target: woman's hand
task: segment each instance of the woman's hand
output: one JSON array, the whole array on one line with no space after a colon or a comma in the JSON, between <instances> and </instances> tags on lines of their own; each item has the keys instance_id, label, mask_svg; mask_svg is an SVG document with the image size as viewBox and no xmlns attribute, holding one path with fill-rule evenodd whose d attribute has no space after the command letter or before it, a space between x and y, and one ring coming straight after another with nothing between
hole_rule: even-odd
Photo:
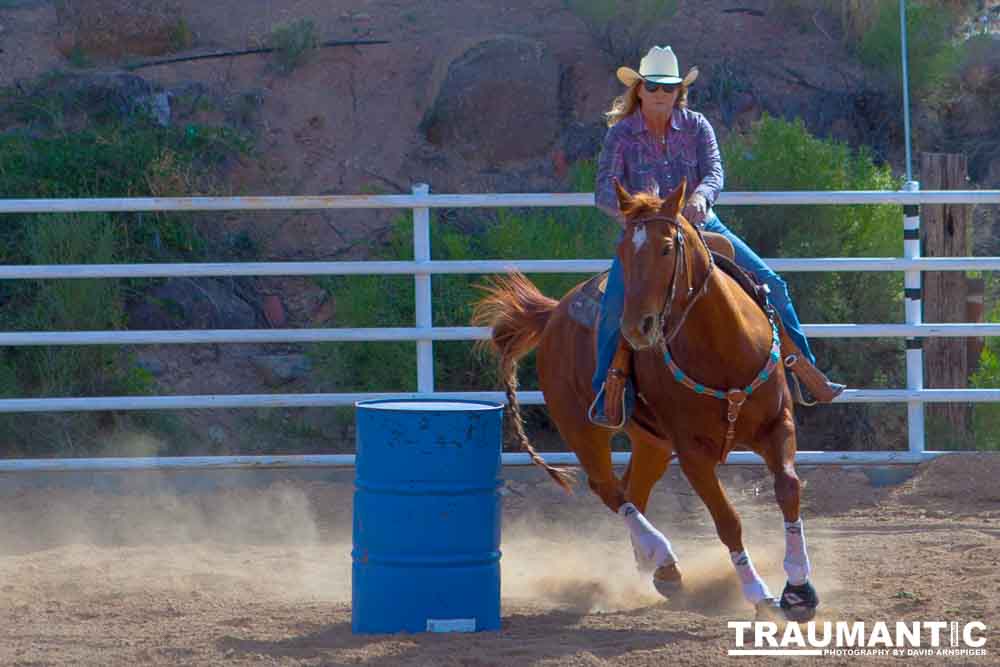
<instances>
[{"instance_id":1,"label":"woman's hand","mask_svg":"<svg viewBox=\"0 0 1000 667\"><path fill-rule=\"evenodd\" d=\"M695 192L688 200L681 214L693 225L702 225L707 214L708 206L705 198L701 193Z\"/></svg>"}]
</instances>

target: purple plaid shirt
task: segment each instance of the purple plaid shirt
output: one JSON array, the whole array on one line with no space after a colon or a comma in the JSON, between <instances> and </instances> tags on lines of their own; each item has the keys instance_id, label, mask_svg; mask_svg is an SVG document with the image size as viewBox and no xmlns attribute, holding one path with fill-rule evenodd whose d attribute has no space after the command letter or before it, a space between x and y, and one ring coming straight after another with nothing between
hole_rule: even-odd
<instances>
[{"instance_id":1,"label":"purple plaid shirt","mask_svg":"<svg viewBox=\"0 0 1000 667\"><path fill-rule=\"evenodd\" d=\"M642 114L638 110L618 122L607 131L598 163L595 198L597 206L618 220L618 203L613 181L616 177L627 191L635 192L655 187L664 196L679 185L686 176L688 193L695 191L704 195L709 207L713 206L723 186L724 179L721 157L714 131L707 119L700 113L682 108L673 110L665 152L658 152L651 134L647 131Z\"/></svg>"}]
</instances>

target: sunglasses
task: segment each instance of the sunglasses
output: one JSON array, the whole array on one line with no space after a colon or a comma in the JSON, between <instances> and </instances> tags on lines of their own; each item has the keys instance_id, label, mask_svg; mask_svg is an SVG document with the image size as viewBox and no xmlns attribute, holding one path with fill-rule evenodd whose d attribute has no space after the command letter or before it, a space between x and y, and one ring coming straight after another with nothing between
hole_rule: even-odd
<instances>
[{"instance_id":1,"label":"sunglasses","mask_svg":"<svg viewBox=\"0 0 1000 667\"><path fill-rule=\"evenodd\" d=\"M644 80L644 86L646 91L650 93L654 93L658 90L662 90L667 93L671 93L678 89L680 84L674 83L659 83L648 80Z\"/></svg>"}]
</instances>

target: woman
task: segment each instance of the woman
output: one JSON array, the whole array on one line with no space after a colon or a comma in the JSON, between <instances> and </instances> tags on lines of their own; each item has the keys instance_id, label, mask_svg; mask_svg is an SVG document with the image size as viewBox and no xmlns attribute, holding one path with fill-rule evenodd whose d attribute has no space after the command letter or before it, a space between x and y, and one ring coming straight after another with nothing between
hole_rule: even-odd
<instances>
[{"instance_id":1,"label":"woman","mask_svg":"<svg viewBox=\"0 0 1000 667\"><path fill-rule=\"evenodd\" d=\"M690 194L682 213L686 219L707 231L722 234L733 244L736 262L770 290L769 297L797 349L782 349L786 362L817 401L830 402L845 389L844 385L830 382L815 366L815 360L788 294L786 283L763 262L761 258L719 220L712 208L723 186L723 167L713 128L702 114L687 109L687 90L699 75L696 67L680 78L677 58L670 47L653 47L642 60L638 72L624 66L617 70L618 79L628 88L606 115L609 127L599 160L595 194L597 206L623 225L613 180L617 179L630 193L649 189L669 193L686 177ZM591 420L600 425L615 428L622 426L626 418L625 397L633 392L628 385L631 351L620 335L619 327L624 305L622 274L617 257L612 265L604 295L598 331L597 365L592 384L597 395L591 411Z\"/></svg>"}]
</instances>

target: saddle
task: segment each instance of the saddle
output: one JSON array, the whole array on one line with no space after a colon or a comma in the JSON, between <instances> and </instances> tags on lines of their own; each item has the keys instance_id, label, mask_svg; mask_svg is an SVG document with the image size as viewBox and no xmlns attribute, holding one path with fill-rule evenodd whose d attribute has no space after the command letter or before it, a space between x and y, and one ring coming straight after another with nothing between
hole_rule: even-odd
<instances>
[{"instance_id":1,"label":"saddle","mask_svg":"<svg viewBox=\"0 0 1000 667\"><path fill-rule=\"evenodd\" d=\"M605 271L594 276L585 283L577 293L569 305L569 313L572 319L586 328L591 330L596 328L600 312L600 303L606 287L609 272Z\"/></svg>"},{"instance_id":2,"label":"saddle","mask_svg":"<svg viewBox=\"0 0 1000 667\"><path fill-rule=\"evenodd\" d=\"M758 305L767 316L771 307L768 298L769 289L766 285L758 283L754 277L727 256L712 252L713 259L717 267L731 277Z\"/></svg>"},{"instance_id":3,"label":"saddle","mask_svg":"<svg viewBox=\"0 0 1000 667\"><path fill-rule=\"evenodd\" d=\"M580 289L569 304L569 314L577 322L586 328L591 330L596 328L600 312L600 303L607 284L608 271L592 276ZM766 315L771 307L768 300L768 289L766 285L759 284L751 275L726 256L712 252L713 259L717 267L732 278L758 305Z\"/></svg>"}]
</instances>

